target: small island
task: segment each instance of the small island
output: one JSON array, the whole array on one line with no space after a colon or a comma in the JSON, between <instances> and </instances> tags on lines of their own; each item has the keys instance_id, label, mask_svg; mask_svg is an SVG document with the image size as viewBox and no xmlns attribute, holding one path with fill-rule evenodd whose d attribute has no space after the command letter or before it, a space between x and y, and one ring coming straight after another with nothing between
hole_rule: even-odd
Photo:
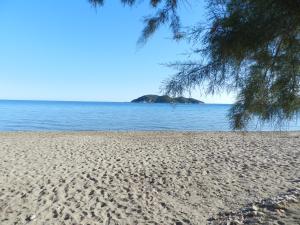
<instances>
[{"instance_id":1,"label":"small island","mask_svg":"<svg viewBox=\"0 0 300 225\"><path fill-rule=\"evenodd\" d=\"M145 95L131 101L133 103L171 103L196 104L203 104L204 102L198 100L193 98L177 97L173 98L167 95L160 96L156 95Z\"/></svg>"}]
</instances>

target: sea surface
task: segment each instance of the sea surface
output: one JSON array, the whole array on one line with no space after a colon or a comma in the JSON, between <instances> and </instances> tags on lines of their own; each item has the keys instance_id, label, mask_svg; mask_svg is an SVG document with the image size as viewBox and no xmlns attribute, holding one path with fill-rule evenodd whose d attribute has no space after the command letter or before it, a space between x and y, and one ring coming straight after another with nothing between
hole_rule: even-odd
<instances>
[{"instance_id":1,"label":"sea surface","mask_svg":"<svg viewBox=\"0 0 300 225\"><path fill-rule=\"evenodd\" d=\"M230 127L227 115L231 105L221 104L156 104L134 103L89 102L44 101L30 101L0 100L0 131L230 131ZM300 130L300 122L295 120L280 126L269 124L262 124L256 121L252 121L247 130Z\"/></svg>"}]
</instances>

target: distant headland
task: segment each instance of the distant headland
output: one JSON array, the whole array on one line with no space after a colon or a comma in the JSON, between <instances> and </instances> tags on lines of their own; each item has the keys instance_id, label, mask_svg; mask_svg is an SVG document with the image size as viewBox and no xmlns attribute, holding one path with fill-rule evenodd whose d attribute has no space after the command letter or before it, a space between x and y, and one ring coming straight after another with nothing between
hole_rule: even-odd
<instances>
[{"instance_id":1,"label":"distant headland","mask_svg":"<svg viewBox=\"0 0 300 225\"><path fill-rule=\"evenodd\" d=\"M155 95L145 95L131 101L133 103L175 103L194 104L203 104L204 102L198 100L193 98L177 97L173 98L169 96L165 95L161 96Z\"/></svg>"}]
</instances>

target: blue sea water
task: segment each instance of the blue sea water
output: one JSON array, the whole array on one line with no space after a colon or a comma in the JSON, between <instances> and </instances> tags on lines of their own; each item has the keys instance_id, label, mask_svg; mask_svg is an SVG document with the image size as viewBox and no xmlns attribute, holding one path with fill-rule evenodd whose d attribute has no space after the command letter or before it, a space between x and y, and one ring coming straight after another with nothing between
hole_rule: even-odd
<instances>
[{"instance_id":1,"label":"blue sea water","mask_svg":"<svg viewBox=\"0 0 300 225\"><path fill-rule=\"evenodd\" d=\"M208 131L230 131L227 115L231 105L221 104L156 104L130 103L91 102L74 102L52 101L30 101L0 100L0 130L3 131L134 131ZM262 125L256 122L252 122L248 128L248 130L285 130L300 130L300 122L295 120L281 127L266 125Z\"/></svg>"}]
</instances>

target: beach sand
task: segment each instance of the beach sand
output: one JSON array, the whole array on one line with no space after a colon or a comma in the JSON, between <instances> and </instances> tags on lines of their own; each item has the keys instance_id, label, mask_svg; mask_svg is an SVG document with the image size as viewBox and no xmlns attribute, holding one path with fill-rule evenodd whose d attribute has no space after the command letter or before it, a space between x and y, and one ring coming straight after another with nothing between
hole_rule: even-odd
<instances>
[{"instance_id":1,"label":"beach sand","mask_svg":"<svg viewBox=\"0 0 300 225\"><path fill-rule=\"evenodd\" d=\"M121 224L157 224L161 225L168 224L206 224L208 218L216 216L220 212L237 210L249 203L274 196L291 188L300 188L300 133L295 132L281 133L243 133L225 132L213 133L209 132L199 133L143 132L68 132L42 133L40 132L0 133L0 225L23 224ZM298 203L295 210L299 210Z\"/></svg>"}]
</instances>

